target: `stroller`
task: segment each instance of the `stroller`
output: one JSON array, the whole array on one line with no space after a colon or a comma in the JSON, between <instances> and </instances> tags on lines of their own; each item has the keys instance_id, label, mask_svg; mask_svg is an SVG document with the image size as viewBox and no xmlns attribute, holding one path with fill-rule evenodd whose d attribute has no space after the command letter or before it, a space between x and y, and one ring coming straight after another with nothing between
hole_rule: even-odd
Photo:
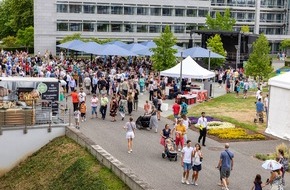
<instances>
[{"instance_id":1,"label":"stroller","mask_svg":"<svg viewBox=\"0 0 290 190\"><path fill-rule=\"evenodd\" d=\"M146 115L142 116L139 116L136 121L136 125L137 129L145 129L145 128L149 129L149 127L151 115Z\"/></svg>"},{"instance_id":2,"label":"stroller","mask_svg":"<svg viewBox=\"0 0 290 190\"><path fill-rule=\"evenodd\" d=\"M177 161L177 156L178 156L176 151L175 148L176 148L175 145L174 139L170 138L167 138L165 141L165 152L162 153L162 158L166 158L167 157L170 161L175 160L173 161Z\"/></svg>"}]
</instances>

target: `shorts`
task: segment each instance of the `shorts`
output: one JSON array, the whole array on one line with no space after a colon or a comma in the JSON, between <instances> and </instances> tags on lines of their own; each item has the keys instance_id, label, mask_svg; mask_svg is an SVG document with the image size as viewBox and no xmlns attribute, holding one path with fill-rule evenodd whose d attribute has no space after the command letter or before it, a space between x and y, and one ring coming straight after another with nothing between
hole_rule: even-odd
<instances>
[{"instance_id":1,"label":"shorts","mask_svg":"<svg viewBox=\"0 0 290 190\"><path fill-rule=\"evenodd\" d=\"M222 82L222 80L218 80L218 83L221 84Z\"/></svg>"},{"instance_id":2,"label":"shorts","mask_svg":"<svg viewBox=\"0 0 290 190\"><path fill-rule=\"evenodd\" d=\"M81 113L81 117L85 117L86 113Z\"/></svg>"},{"instance_id":3,"label":"shorts","mask_svg":"<svg viewBox=\"0 0 290 190\"><path fill-rule=\"evenodd\" d=\"M230 174L230 168L221 168L220 173L220 178L229 178Z\"/></svg>"},{"instance_id":4,"label":"shorts","mask_svg":"<svg viewBox=\"0 0 290 190\"><path fill-rule=\"evenodd\" d=\"M201 171L202 167L201 168L201 164L197 165L193 165L192 168L193 171Z\"/></svg>"},{"instance_id":5,"label":"shorts","mask_svg":"<svg viewBox=\"0 0 290 190\"><path fill-rule=\"evenodd\" d=\"M178 115L174 114L174 118L178 119L179 118L178 114L176 114Z\"/></svg>"},{"instance_id":6,"label":"shorts","mask_svg":"<svg viewBox=\"0 0 290 190\"><path fill-rule=\"evenodd\" d=\"M177 146L180 144L183 148L184 144L184 138L182 137L176 137L175 142L176 142L176 146Z\"/></svg>"},{"instance_id":7,"label":"shorts","mask_svg":"<svg viewBox=\"0 0 290 190\"><path fill-rule=\"evenodd\" d=\"M90 86L86 86L86 89L89 90L90 90Z\"/></svg>"},{"instance_id":8,"label":"shorts","mask_svg":"<svg viewBox=\"0 0 290 190\"><path fill-rule=\"evenodd\" d=\"M190 163L184 163L183 161L183 165L184 171L190 171L192 167L192 164Z\"/></svg>"},{"instance_id":9,"label":"shorts","mask_svg":"<svg viewBox=\"0 0 290 190\"><path fill-rule=\"evenodd\" d=\"M95 114L97 114L97 107L91 107L92 111L92 115Z\"/></svg>"},{"instance_id":10,"label":"shorts","mask_svg":"<svg viewBox=\"0 0 290 190\"><path fill-rule=\"evenodd\" d=\"M126 135L126 139L133 139L135 136L133 131L129 131L131 132L127 132Z\"/></svg>"},{"instance_id":11,"label":"shorts","mask_svg":"<svg viewBox=\"0 0 290 190\"><path fill-rule=\"evenodd\" d=\"M75 122L78 123L79 123L79 118L75 118Z\"/></svg>"}]
</instances>

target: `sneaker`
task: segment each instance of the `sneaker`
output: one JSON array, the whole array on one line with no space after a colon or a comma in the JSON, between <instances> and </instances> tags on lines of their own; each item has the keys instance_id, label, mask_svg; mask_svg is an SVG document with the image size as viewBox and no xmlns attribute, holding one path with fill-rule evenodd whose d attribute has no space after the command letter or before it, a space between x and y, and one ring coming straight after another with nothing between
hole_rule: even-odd
<instances>
[{"instance_id":1,"label":"sneaker","mask_svg":"<svg viewBox=\"0 0 290 190\"><path fill-rule=\"evenodd\" d=\"M86 118L83 120L86 121Z\"/></svg>"},{"instance_id":2,"label":"sneaker","mask_svg":"<svg viewBox=\"0 0 290 190\"><path fill-rule=\"evenodd\" d=\"M188 180L186 180L186 184L189 185L190 184Z\"/></svg>"},{"instance_id":3,"label":"sneaker","mask_svg":"<svg viewBox=\"0 0 290 190\"><path fill-rule=\"evenodd\" d=\"M156 128L155 131L156 134L158 132Z\"/></svg>"},{"instance_id":4,"label":"sneaker","mask_svg":"<svg viewBox=\"0 0 290 190\"><path fill-rule=\"evenodd\" d=\"M180 150L182 149L178 149L178 152L182 151Z\"/></svg>"},{"instance_id":5,"label":"sneaker","mask_svg":"<svg viewBox=\"0 0 290 190\"><path fill-rule=\"evenodd\" d=\"M132 151L128 151L129 155L131 152Z\"/></svg>"},{"instance_id":6,"label":"sneaker","mask_svg":"<svg viewBox=\"0 0 290 190\"><path fill-rule=\"evenodd\" d=\"M181 181L184 185L185 181L185 178L183 176Z\"/></svg>"},{"instance_id":7,"label":"sneaker","mask_svg":"<svg viewBox=\"0 0 290 190\"><path fill-rule=\"evenodd\" d=\"M198 184L196 183L194 183L194 186L198 186Z\"/></svg>"},{"instance_id":8,"label":"sneaker","mask_svg":"<svg viewBox=\"0 0 290 190\"><path fill-rule=\"evenodd\" d=\"M130 152L134 151L132 150L131 148Z\"/></svg>"},{"instance_id":9,"label":"sneaker","mask_svg":"<svg viewBox=\"0 0 290 190\"><path fill-rule=\"evenodd\" d=\"M81 121L82 122L84 122L83 118Z\"/></svg>"}]
</instances>

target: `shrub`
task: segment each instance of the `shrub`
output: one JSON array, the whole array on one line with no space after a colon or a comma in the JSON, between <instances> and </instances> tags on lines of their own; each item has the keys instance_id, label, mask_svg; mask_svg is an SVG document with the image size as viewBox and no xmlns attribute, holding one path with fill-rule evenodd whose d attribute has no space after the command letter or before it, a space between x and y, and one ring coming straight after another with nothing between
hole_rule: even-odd
<instances>
[{"instance_id":1,"label":"shrub","mask_svg":"<svg viewBox=\"0 0 290 190\"><path fill-rule=\"evenodd\" d=\"M216 136L222 139L241 139L248 140L255 139L264 140L265 138L265 136L260 134L247 134L246 130L241 128L220 128L216 129L210 129L208 132L208 134Z\"/></svg>"}]
</instances>

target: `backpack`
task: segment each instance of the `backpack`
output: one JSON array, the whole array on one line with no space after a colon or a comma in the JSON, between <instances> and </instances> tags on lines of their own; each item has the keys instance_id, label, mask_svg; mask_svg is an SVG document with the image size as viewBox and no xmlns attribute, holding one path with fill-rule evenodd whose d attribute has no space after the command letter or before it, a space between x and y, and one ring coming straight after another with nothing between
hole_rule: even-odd
<instances>
[{"instance_id":1,"label":"backpack","mask_svg":"<svg viewBox=\"0 0 290 190\"><path fill-rule=\"evenodd\" d=\"M182 103L181 106L181 113L183 114L187 114L187 104L186 103Z\"/></svg>"}]
</instances>

